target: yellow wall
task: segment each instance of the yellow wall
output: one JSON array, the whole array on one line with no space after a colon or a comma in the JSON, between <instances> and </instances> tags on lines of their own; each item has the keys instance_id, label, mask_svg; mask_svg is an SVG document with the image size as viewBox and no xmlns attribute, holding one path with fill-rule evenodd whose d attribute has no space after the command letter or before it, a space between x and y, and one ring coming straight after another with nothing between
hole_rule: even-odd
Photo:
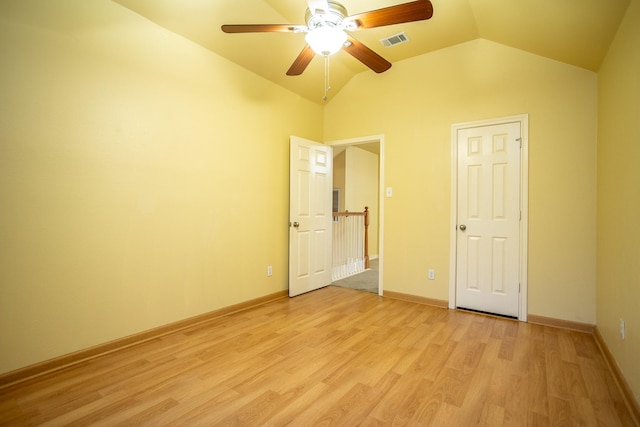
<instances>
[{"instance_id":1,"label":"yellow wall","mask_svg":"<svg viewBox=\"0 0 640 427\"><path fill-rule=\"evenodd\" d=\"M640 130L638 123L640 110L640 1L634 0L630 5L628 11L599 73L598 170L597 251L597 327L635 394L636 401L640 402L640 272L638 263L640 256L640 167ZM619 333L620 319L625 319L626 337L622 340Z\"/></svg>"},{"instance_id":2,"label":"yellow wall","mask_svg":"<svg viewBox=\"0 0 640 427\"><path fill-rule=\"evenodd\" d=\"M107 0L41 1L1 2L0 11L0 249L0 373L8 371L154 327L287 289L288 151L290 134L322 141L322 107L305 100L165 30ZM273 266L273 277L266 277L267 264Z\"/></svg>"},{"instance_id":3,"label":"yellow wall","mask_svg":"<svg viewBox=\"0 0 640 427\"><path fill-rule=\"evenodd\" d=\"M530 122L529 211L529 313L577 322L595 324L595 254L597 74L484 40L477 40L394 64L390 71L379 75L368 72L358 74L325 108L325 136L327 140L343 139L374 134L385 134L385 186L393 186L393 198L385 198L384 286L387 290L444 300L448 300L449 281L450 193L450 130L452 124L489 118L528 113ZM427 280L427 268L435 268L436 281Z\"/></svg>"},{"instance_id":4,"label":"yellow wall","mask_svg":"<svg viewBox=\"0 0 640 427\"><path fill-rule=\"evenodd\" d=\"M345 206L346 210L355 212L359 211L362 212L365 206L369 206L369 257L377 257L378 253L378 228L379 208L378 204L379 194L379 167L378 163L379 156L355 146L351 146L346 149L346 177Z\"/></svg>"}]
</instances>

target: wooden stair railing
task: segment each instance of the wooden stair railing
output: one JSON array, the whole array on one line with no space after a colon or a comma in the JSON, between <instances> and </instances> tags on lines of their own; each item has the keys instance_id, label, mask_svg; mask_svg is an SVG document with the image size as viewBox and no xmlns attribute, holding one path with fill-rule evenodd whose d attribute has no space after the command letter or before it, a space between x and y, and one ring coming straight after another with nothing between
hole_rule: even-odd
<instances>
[{"instance_id":1,"label":"wooden stair railing","mask_svg":"<svg viewBox=\"0 0 640 427\"><path fill-rule=\"evenodd\" d=\"M367 207L366 205L363 212L352 212L348 211L342 212L334 212L331 214L335 217L363 216L364 232L364 240L363 244L364 254L364 269L370 268L369 254L368 243L368 229L370 221L368 205Z\"/></svg>"}]
</instances>

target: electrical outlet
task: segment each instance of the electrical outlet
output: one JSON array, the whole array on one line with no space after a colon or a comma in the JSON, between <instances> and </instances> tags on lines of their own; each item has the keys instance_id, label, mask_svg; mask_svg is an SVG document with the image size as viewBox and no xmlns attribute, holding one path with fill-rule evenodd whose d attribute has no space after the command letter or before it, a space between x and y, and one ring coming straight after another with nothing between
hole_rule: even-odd
<instances>
[{"instance_id":1,"label":"electrical outlet","mask_svg":"<svg viewBox=\"0 0 640 427\"><path fill-rule=\"evenodd\" d=\"M435 270L433 269L429 269L428 272L428 279L430 280L434 280L435 278Z\"/></svg>"},{"instance_id":2,"label":"electrical outlet","mask_svg":"<svg viewBox=\"0 0 640 427\"><path fill-rule=\"evenodd\" d=\"M268 266L267 269L267 276L272 276L273 273L272 266Z\"/></svg>"},{"instance_id":3,"label":"electrical outlet","mask_svg":"<svg viewBox=\"0 0 640 427\"><path fill-rule=\"evenodd\" d=\"M625 323L624 319L621 318L620 321L620 335L622 340L625 340Z\"/></svg>"}]
</instances>

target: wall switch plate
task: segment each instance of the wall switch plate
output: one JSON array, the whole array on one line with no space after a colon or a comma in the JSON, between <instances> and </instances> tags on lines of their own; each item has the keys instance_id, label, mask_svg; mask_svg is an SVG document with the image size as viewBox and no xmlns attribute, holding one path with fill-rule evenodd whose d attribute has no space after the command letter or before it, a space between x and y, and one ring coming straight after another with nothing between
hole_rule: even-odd
<instances>
[{"instance_id":1,"label":"wall switch plate","mask_svg":"<svg viewBox=\"0 0 640 427\"><path fill-rule=\"evenodd\" d=\"M393 194L393 190L392 187L387 187L386 190L386 197L390 198L390 196L391 198Z\"/></svg>"},{"instance_id":2,"label":"wall switch plate","mask_svg":"<svg viewBox=\"0 0 640 427\"><path fill-rule=\"evenodd\" d=\"M435 278L435 270L433 269L429 269L428 272L428 279L430 280L434 280Z\"/></svg>"},{"instance_id":3,"label":"wall switch plate","mask_svg":"<svg viewBox=\"0 0 640 427\"><path fill-rule=\"evenodd\" d=\"M272 270L272 266L268 266L267 269L267 276L272 276L273 272Z\"/></svg>"}]
</instances>

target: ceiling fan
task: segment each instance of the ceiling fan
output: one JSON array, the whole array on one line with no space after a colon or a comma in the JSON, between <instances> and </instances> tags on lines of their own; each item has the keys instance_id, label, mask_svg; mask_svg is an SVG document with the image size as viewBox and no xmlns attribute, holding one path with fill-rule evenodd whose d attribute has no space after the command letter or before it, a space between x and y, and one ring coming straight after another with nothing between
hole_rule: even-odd
<instances>
[{"instance_id":1,"label":"ceiling fan","mask_svg":"<svg viewBox=\"0 0 640 427\"><path fill-rule=\"evenodd\" d=\"M295 60L286 74L290 76L301 75L316 54L327 57L342 49L357 59L377 73L381 73L391 68L391 63L366 46L346 33L350 31L430 19L433 14L433 8L430 0L417 0L410 2L349 16L345 7L341 4L332 0L308 0L308 7L305 14L306 25L276 24L262 24L222 25L221 29L226 33L283 32L306 33L305 39L307 44Z\"/></svg>"}]
</instances>

